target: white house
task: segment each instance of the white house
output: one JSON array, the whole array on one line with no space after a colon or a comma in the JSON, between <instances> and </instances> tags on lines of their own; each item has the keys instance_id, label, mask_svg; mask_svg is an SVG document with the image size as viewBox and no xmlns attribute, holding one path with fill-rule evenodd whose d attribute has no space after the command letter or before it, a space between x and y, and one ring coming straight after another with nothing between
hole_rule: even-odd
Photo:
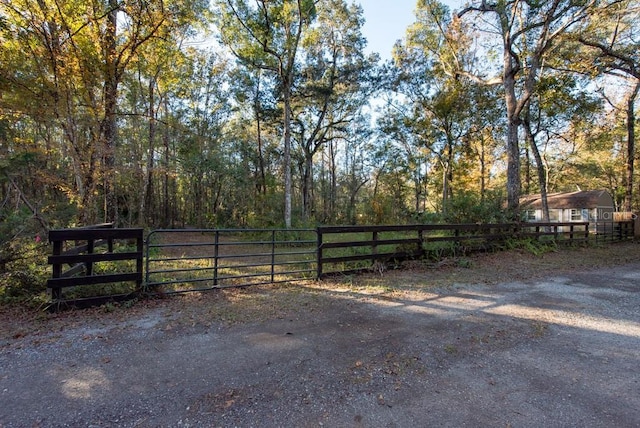
<instances>
[{"instance_id":1,"label":"white house","mask_svg":"<svg viewBox=\"0 0 640 428\"><path fill-rule=\"evenodd\" d=\"M612 196L605 190L589 190L584 191L553 193L547 195L550 222L590 222L590 231L597 231L597 223L612 223L614 219L614 206ZM543 222L542 202L540 194L523 196L520 201L523 215L523 221L532 222Z\"/></svg>"}]
</instances>

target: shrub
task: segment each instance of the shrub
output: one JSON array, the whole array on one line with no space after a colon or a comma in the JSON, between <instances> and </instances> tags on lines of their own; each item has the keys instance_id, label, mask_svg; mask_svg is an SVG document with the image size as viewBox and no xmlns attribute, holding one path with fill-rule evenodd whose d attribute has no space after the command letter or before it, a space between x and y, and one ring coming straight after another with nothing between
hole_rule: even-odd
<instances>
[{"instance_id":1,"label":"shrub","mask_svg":"<svg viewBox=\"0 0 640 428\"><path fill-rule=\"evenodd\" d=\"M503 209L503 199L501 194L488 192L483 199L476 192L460 191L452 199L448 201L444 217L445 223L501 223L508 220Z\"/></svg>"},{"instance_id":2,"label":"shrub","mask_svg":"<svg viewBox=\"0 0 640 428\"><path fill-rule=\"evenodd\" d=\"M15 238L10 241L4 242L0 245L0 304L26 304L30 306L38 306L46 302L46 282L49 272L46 258L48 250L47 245L33 239Z\"/></svg>"}]
</instances>

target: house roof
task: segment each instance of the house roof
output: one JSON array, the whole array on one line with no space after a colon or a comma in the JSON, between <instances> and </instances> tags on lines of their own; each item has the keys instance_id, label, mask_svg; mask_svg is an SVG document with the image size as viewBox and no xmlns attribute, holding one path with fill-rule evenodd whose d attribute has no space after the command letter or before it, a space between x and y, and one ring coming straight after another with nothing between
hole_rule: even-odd
<instances>
[{"instance_id":1,"label":"house roof","mask_svg":"<svg viewBox=\"0 0 640 428\"><path fill-rule=\"evenodd\" d=\"M605 190L589 190L585 191L567 192L549 193L547 197L549 208L556 209L587 208L608 207L613 207L613 201L609 193ZM542 209L541 194L525 195L520 200L521 207L525 209Z\"/></svg>"}]
</instances>

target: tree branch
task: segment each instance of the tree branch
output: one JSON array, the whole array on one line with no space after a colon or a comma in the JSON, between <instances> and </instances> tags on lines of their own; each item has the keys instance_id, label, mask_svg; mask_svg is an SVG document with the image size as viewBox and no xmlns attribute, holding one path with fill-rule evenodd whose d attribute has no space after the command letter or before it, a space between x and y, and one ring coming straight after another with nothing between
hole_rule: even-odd
<instances>
[{"instance_id":1,"label":"tree branch","mask_svg":"<svg viewBox=\"0 0 640 428\"><path fill-rule=\"evenodd\" d=\"M482 0L481 5L479 6L468 6L457 13L459 18L466 14L470 12L478 12L482 13L489 12L496 12L497 8L497 4L487 4L486 0Z\"/></svg>"},{"instance_id":2,"label":"tree branch","mask_svg":"<svg viewBox=\"0 0 640 428\"><path fill-rule=\"evenodd\" d=\"M601 56L607 58L619 61L619 64L612 60L609 65L613 68L624 72L640 80L640 69L639 71L637 61L633 58L599 42L591 41L581 36L577 38L579 42L586 46L594 48L600 51Z\"/></svg>"},{"instance_id":3,"label":"tree branch","mask_svg":"<svg viewBox=\"0 0 640 428\"><path fill-rule=\"evenodd\" d=\"M45 231L49 231L49 227L47 223L40 215L37 210L29 201L19 187L15 181L7 174L5 175L18 194L20 198L25 204L33 214L33 217L38 221Z\"/></svg>"},{"instance_id":4,"label":"tree branch","mask_svg":"<svg viewBox=\"0 0 640 428\"><path fill-rule=\"evenodd\" d=\"M488 86L493 86L498 85L503 83L503 77L495 77L488 79L484 79L469 72L463 71L456 71L456 77L464 77L472 81L472 82Z\"/></svg>"}]
</instances>

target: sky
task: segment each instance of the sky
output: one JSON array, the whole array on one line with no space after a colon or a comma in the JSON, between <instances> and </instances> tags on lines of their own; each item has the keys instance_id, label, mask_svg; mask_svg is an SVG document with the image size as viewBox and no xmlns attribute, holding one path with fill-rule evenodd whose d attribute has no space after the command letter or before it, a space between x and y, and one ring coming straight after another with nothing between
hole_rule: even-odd
<instances>
[{"instance_id":1,"label":"sky","mask_svg":"<svg viewBox=\"0 0 640 428\"><path fill-rule=\"evenodd\" d=\"M378 52L381 56L383 60L390 59L393 46L396 41L403 38L407 27L414 22L414 11L417 0L352 0L356 3L360 3L363 8L366 21L362 30L364 35L368 41L368 52ZM458 10L464 2L461 0L442 1L453 10Z\"/></svg>"}]
</instances>

